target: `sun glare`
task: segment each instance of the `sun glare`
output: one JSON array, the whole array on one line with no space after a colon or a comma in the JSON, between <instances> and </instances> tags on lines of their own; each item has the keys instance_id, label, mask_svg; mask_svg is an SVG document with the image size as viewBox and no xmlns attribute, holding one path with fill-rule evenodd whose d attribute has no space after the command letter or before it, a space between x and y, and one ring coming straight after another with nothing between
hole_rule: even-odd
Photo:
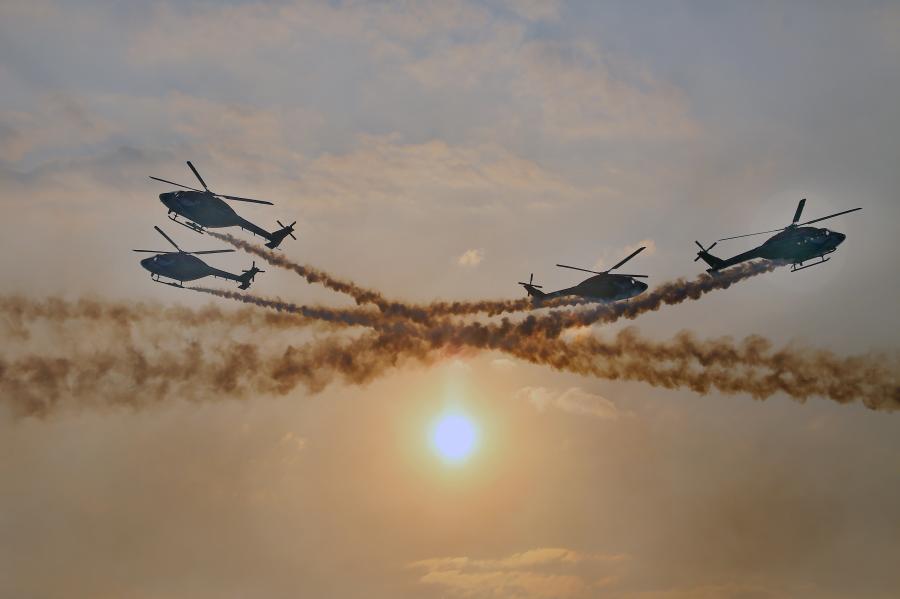
<instances>
[{"instance_id":1,"label":"sun glare","mask_svg":"<svg viewBox=\"0 0 900 599\"><path fill-rule=\"evenodd\" d=\"M477 432L473 423L467 417L457 414L449 414L439 419L432 431L432 443L436 451L445 462L456 464L465 461L475 449L477 441Z\"/></svg>"}]
</instances>

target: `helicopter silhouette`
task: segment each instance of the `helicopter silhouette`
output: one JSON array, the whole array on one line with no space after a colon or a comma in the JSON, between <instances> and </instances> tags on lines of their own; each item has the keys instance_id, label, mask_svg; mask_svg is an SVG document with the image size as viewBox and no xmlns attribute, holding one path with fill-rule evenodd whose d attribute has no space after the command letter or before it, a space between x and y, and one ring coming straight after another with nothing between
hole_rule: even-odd
<instances>
[{"instance_id":1,"label":"helicopter silhouette","mask_svg":"<svg viewBox=\"0 0 900 599\"><path fill-rule=\"evenodd\" d=\"M135 249L134 252L153 253L157 255L140 261L141 266L151 273L151 280L174 287L183 288L183 281L191 281L210 276L237 281L240 289L248 289L257 273L266 272L257 268L254 261L250 269L244 270L240 276L210 266L197 257L198 254L210 254L234 252L234 249L213 250L192 252L184 252L159 226L153 227L175 248L175 252L169 251L143 250ZM160 280L160 276L178 281L177 283Z\"/></svg>"},{"instance_id":2,"label":"helicopter silhouette","mask_svg":"<svg viewBox=\"0 0 900 599\"><path fill-rule=\"evenodd\" d=\"M800 218L807 199L800 199L791 224L784 228L724 238L718 240L705 249L699 241L694 242L701 248L694 261L702 259L711 267L707 271L712 273L747 260L758 258L787 261L792 264L791 273L800 270L821 264L830 260L826 255L834 252L845 239L847 235L824 228L808 227L807 225L863 209L857 208L847 210L801 223L797 222ZM721 259L709 253L717 242L769 233L779 232L765 241L762 245L727 259ZM820 257L819 261L804 266L804 262Z\"/></svg>"},{"instance_id":3,"label":"helicopter silhouette","mask_svg":"<svg viewBox=\"0 0 900 599\"><path fill-rule=\"evenodd\" d=\"M159 195L160 201L166 206L170 220L202 234L206 228L219 228L236 226L269 240L265 245L274 250L287 236L296 239L293 234L296 221L286 226L276 220L281 229L273 232L269 232L240 216L223 199L261 204L272 205L272 202L215 193L210 190L192 163L187 161L188 166L202 185L202 190L152 176L151 179L184 188L190 191L165 192ZM178 216L184 217L185 221L178 220Z\"/></svg>"},{"instance_id":4,"label":"helicopter silhouette","mask_svg":"<svg viewBox=\"0 0 900 599\"><path fill-rule=\"evenodd\" d=\"M636 280L636 278L646 278L648 275L614 274L610 272L620 267L646 248L644 245L638 249L612 267L604 271L596 271L560 264L555 266L596 274L575 286L547 293L540 291L543 286L533 284L533 272L528 283L519 282L536 303L557 297L572 296L579 296L593 302L608 302L626 299L636 296L644 292L648 287L646 283Z\"/></svg>"}]
</instances>

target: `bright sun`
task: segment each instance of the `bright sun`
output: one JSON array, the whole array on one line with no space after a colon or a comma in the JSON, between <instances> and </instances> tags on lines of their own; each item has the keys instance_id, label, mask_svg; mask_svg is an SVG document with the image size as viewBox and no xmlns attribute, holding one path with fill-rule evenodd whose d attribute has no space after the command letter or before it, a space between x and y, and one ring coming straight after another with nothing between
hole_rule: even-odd
<instances>
[{"instance_id":1,"label":"bright sun","mask_svg":"<svg viewBox=\"0 0 900 599\"><path fill-rule=\"evenodd\" d=\"M477 431L472 422L464 416L457 414L444 415L438 420L432 431L432 444L439 455L447 462L457 464L465 461L474 450L477 442Z\"/></svg>"}]
</instances>

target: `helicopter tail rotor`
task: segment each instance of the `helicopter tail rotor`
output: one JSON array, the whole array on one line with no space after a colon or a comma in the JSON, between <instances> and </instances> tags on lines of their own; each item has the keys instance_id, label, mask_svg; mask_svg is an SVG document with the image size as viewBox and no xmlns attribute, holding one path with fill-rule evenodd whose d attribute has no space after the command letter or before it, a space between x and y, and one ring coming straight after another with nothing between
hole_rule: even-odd
<instances>
[{"instance_id":1,"label":"helicopter tail rotor","mask_svg":"<svg viewBox=\"0 0 900 599\"><path fill-rule=\"evenodd\" d=\"M297 221L292 222L290 225L283 225L280 221L276 221L281 228L279 230L269 234L269 242L264 244L271 249L276 249L283 240L288 236L296 240L296 238L293 233Z\"/></svg>"},{"instance_id":2,"label":"helicopter tail rotor","mask_svg":"<svg viewBox=\"0 0 900 599\"><path fill-rule=\"evenodd\" d=\"M700 248L701 251L697 253L697 257L694 260L694 262L698 261L699 259L704 257L704 254L708 254L711 249L716 246L718 242L715 242L707 248L704 248L700 242L695 240L696 245Z\"/></svg>"},{"instance_id":3,"label":"helicopter tail rotor","mask_svg":"<svg viewBox=\"0 0 900 599\"><path fill-rule=\"evenodd\" d=\"M256 267L254 260L251 267L251 268L242 271L242 274L239 279L241 283L239 286L240 289L245 289L249 288L254 279L257 274L266 272Z\"/></svg>"},{"instance_id":4,"label":"helicopter tail rotor","mask_svg":"<svg viewBox=\"0 0 900 599\"><path fill-rule=\"evenodd\" d=\"M533 273L531 273L528 283L522 282L518 282L518 284L522 285L525 289L528 295L532 297L536 300L540 300L542 298L546 296L546 294L540 290L544 286L533 284Z\"/></svg>"}]
</instances>

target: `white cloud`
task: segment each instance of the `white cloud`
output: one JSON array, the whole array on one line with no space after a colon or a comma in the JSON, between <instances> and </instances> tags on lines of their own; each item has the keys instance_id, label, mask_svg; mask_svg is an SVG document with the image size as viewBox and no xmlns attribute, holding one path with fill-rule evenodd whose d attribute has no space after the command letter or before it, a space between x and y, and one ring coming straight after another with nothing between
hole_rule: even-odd
<instances>
[{"instance_id":1,"label":"white cloud","mask_svg":"<svg viewBox=\"0 0 900 599\"><path fill-rule=\"evenodd\" d=\"M484 251L481 249L469 249L457 258L457 264L464 267L476 267L484 260Z\"/></svg>"},{"instance_id":2,"label":"white cloud","mask_svg":"<svg viewBox=\"0 0 900 599\"><path fill-rule=\"evenodd\" d=\"M620 414L615 404L602 396L585 391L578 387L572 387L562 392L544 387L524 387L514 394L515 399L528 401L540 412L554 409L576 415L585 415L599 418L605 420L617 420Z\"/></svg>"}]
</instances>

